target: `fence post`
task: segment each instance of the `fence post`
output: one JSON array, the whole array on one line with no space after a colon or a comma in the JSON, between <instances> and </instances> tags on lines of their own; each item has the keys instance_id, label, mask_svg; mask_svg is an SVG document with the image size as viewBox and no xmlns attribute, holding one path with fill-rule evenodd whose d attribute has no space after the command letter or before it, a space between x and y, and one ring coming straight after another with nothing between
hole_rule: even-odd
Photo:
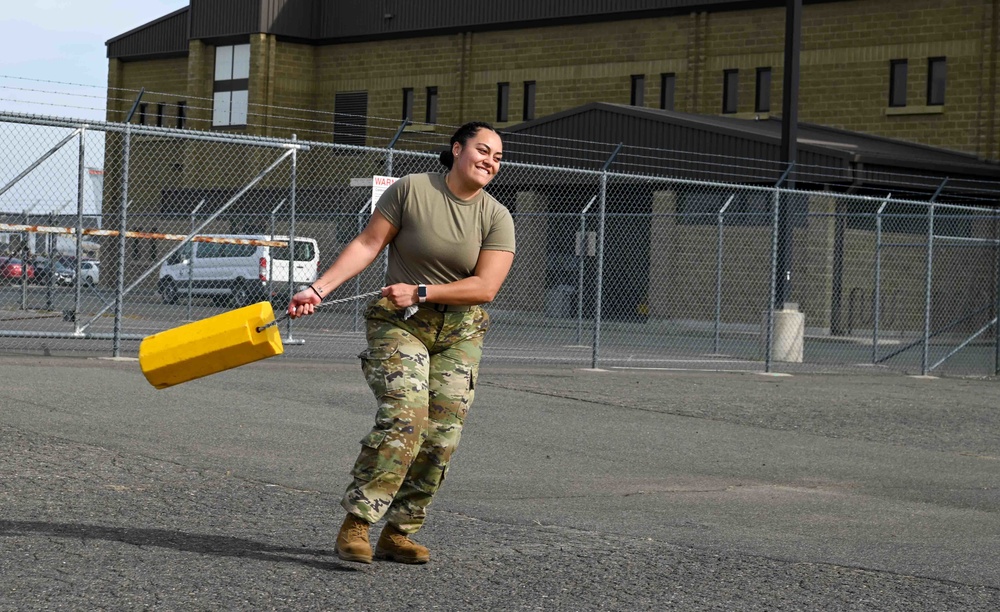
<instances>
[{"instance_id":1,"label":"fence post","mask_svg":"<svg viewBox=\"0 0 1000 612\"><path fill-rule=\"evenodd\" d=\"M602 312L603 267L604 259L604 237L606 217L607 195L607 171L622 148L624 143L619 143L614 151L602 167L600 178L600 202L597 244L597 263L595 301L595 320L592 351L592 369L598 369Z\"/></svg>"},{"instance_id":2,"label":"fence post","mask_svg":"<svg viewBox=\"0 0 1000 612\"><path fill-rule=\"evenodd\" d=\"M404 118L387 147L387 155L385 171L386 176L393 176L394 146L403 133L405 129L411 122L408 118Z\"/></svg>"},{"instance_id":3,"label":"fence post","mask_svg":"<svg viewBox=\"0 0 1000 612\"><path fill-rule=\"evenodd\" d=\"M587 255L586 224L586 215L590 207L596 200L598 196L594 195L580 213L580 241L578 259L578 276L577 299L577 320L576 343L579 347L582 343L583 294L584 274L584 269Z\"/></svg>"},{"instance_id":4,"label":"fence post","mask_svg":"<svg viewBox=\"0 0 1000 612\"><path fill-rule=\"evenodd\" d=\"M277 206L270 212L270 231L269 235L271 240L274 240L276 233L276 215L279 209L284 205L287 200L287 198L281 200ZM268 267L267 294L269 300L275 297L273 293L273 272L274 258L272 257Z\"/></svg>"},{"instance_id":5,"label":"fence post","mask_svg":"<svg viewBox=\"0 0 1000 612\"><path fill-rule=\"evenodd\" d=\"M192 320L192 306L193 296L192 298L194 264L193 247L188 258L188 278L187 283L188 287L187 298L187 320ZM190 215L190 232L193 234L196 228L196 215L205 201L203 198L192 211Z\"/></svg>"},{"instance_id":6,"label":"fence post","mask_svg":"<svg viewBox=\"0 0 1000 612\"><path fill-rule=\"evenodd\" d=\"M113 357L117 358L121 356L121 341L124 288L125 258L126 246L127 219L131 131L131 124L127 123L125 127L122 166L122 190L119 228L118 253L114 313L113 342Z\"/></svg>"},{"instance_id":7,"label":"fence post","mask_svg":"<svg viewBox=\"0 0 1000 612\"><path fill-rule=\"evenodd\" d=\"M927 225L927 246L926 265L925 288L925 301L924 324L923 347L921 359L921 375L926 376L928 372L930 331L932 282L933 252L934 220L934 215L935 205L932 199L928 206Z\"/></svg>"},{"instance_id":8,"label":"fence post","mask_svg":"<svg viewBox=\"0 0 1000 612\"><path fill-rule=\"evenodd\" d=\"M394 147L406 128L411 122L409 118L404 118L387 147L387 155L385 172L386 176L394 177ZM387 248L378 256L382 258L383 278L387 273L389 260ZM359 233L364 228L359 227ZM358 285L358 291L360 294L360 285ZM380 283L385 283L384 278ZM370 204L374 206L375 202Z\"/></svg>"},{"instance_id":9,"label":"fence post","mask_svg":"<svg viewBox=\"0 0 1000 612\"><path fill-rule=\"evenodd\" d=\"M875 273L873 295L873 328L872 351L872 364L878 363L878 342L880 330L881 312L880 308L881 298L881 261L882 239L882 215L892 195L890 192L877 211L875 221L876 228L875 235L876 239L875 250Z\"/></svg>"},{"instance_id":10,"label":"fence post","mask_svg":"<svg viewBox=\"0 0 1000 612\"><path fill-rule=\"evenodd\" d=\"M294 272L295 268L295 255L296 217L297 161L298 148L293 146L290 161L290 190L289 197L290 219L288 242L289 253L288 258L288 291L286 305L291 302L292 297L296 293ZM283 341L287 344L304 344L304 340L292 338L292 317L286 317L286 329L287 339ZM291 134L293 145L297 140L297 134Z\"/></svg>"},{"instance_id":11,"label":"fence post","mask_svg":"<svg viewBox=\"0 0 1000 612\"><path fill-rule=\"evenodd\" d=\"M76 239L75 258L75 289L73 317L75 323L76 314L80 311L82 298L82 255L84 196L86 171L85 162L85 146L86 126L81 126L79 138L79 153L77 203ZM50 273L55 272L50 261Z\"/></svg>"},{"instance_id":12,"label":"fence post","mask_svg":"<svg viewBox=\"0 0 1000 612\"><path fill-rule=\"evenodd\" d=\"M997 232L1000 228L998 212L994 211L994 227L995 261L995 278L994 338L995 362L994 375L1000 375L1000 232Z\"/></svg>"},{"instance_id":13,"label":"fence post","mask_svg":"<svg viewBox=\"0 0 1000 612\"><path fill-rule=\"evenodd\" d=\"M734 193L719 210L717 214L717 236L716 279L716 294L714 335L713 354L719 355L720 341L721 313L722 274L723 256L723 225L724 215L727 209L735 198L736 194Z\"/></svg>"},{"instance_id":14,"label":"fence post","mask_svg":"<svg viewBox=\"0 0 1000 612\"><path fill-rule=\"evenodd\" d=\"M772 232L771 269L769 295L769 303L767 311L764 349L765 373L771 373L771 358L773 337L774 312L776 297L778 266L778 260L777 255L778 245L780 199L780 188L776 185L774 194Z\"/></svg>"},{"instance_id":15,"label":"fence post","mask_svg":"<svg viewBox=\"0 0 1000 612\"><path fill-rule=\"evenodd\" d=\"M46 292L46 310L51 311L53 306L52 302L53 294L54 270L57 236L49 234L46 238L47 253L49 272L47 276L45 284ZM48 226L55 226L55 211L50 211L48 217ZM24 262L22 269L27 269L27 262Z\"/></svg>"}]
</instances>

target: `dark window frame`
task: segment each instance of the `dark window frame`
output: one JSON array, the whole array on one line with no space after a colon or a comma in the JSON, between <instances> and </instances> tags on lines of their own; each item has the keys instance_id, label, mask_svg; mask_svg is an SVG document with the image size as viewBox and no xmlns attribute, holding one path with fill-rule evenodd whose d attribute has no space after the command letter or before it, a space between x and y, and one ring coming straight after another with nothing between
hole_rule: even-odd
<instances>
[{"instance_id":1,"label":"dark window frame","mask_svg":"<svg viewBox=\"0 0 1000 612\"><path fill-rule=\"evenodd\" d=\"M770 112L771 98L772 67L758 67L756 70L755 95L755 112Z\"/></svg>"},{"instance_id":2,"label":"dark window frame","mask_svg":"<svg viewBox=\"0 0 1000 612\"><path fill-rule=\"evenodd\" d=\"M179 101L177 104L176 127L178 129L184 129L186 126L186 115L187 101Z\"/></svg>"},{"instance_id":3,"label":"dark window frame","mask_svg":"<svg viewBox=\"0 0 1000 612\"><path fill-rule=\"evenodd\" d=\"M426 89L425 122L425 123L432 124L437 124L438 120L438 103L439 99L438 88L437 86L429 86Z\"/></svg>"},{"instance_id":4,"label":"dark window frame","mask_svg":"<svg viewBox=\"0 0 1000 612\"><path fill-rule=\"evenodd\" d=\"M660 96L660 109L673 111L675 108L676 79L676 73L662 73L660 79L661 83Z\"/></svg>"},{"instance_id":5,"label":"dark window frame","mask_svg":"<svg viewBox=\"0 0 1000 612\"><path fill-rule=\"evenodd\" d=\"M533 120L535 117L536 99L537 88L536 81L524 81L523 90L522 120L526 121Z\"/></svg>"},{"instance_id":6,"label":"dark window frame","mask_svg":"<svg viewBox=\"0 0 1000 612\"><path fill-rule=\"evenodd\" d=\"M163 127L163 124L165 112L165 104L161 102L157 104L156 127Z\"/></svg>"},{"instance_id":7,"label":"dark window frame","mask_svg":"<svg viewBox=\"0 0 1000 612\"><path fill-rule=\"evenodd\" d=\"M928 58L927 87L927 97L926 104L929 106L941 106L945 105L947 80L947 58L942 56ZM935 85L938 80L940 81L940 88L936 90ZM936 67L940 70L940 74L936 76L935 72Z\"/></svg>"},{"instance_id":8,"label":"dark window frame","mask_svg":"<svg viewBox=\"0 0 1000 612\"><path fill-rule=\"evenodd\" d=\"M140 103L138 110L138 116L137 120L139 125L146 125L147 111L148 107L147 103Z\"/></svg>"},{"instance_id":9,"label":"dark window frame","mask_svg":"<svg viewBox=\"0 0 1000 612\"><path fill-rule=\"evenodd\" d=\"M640 107L644 106L645 88L645 74L636 74L631 76L630 105Z\"/></svg>"},{"instance_id":10,"label":"dark window frame","mask_svg":"<svg viewBox=\"0 0 1000 612\"><path fill-rule=\"evenodd\" d=\"M497 85L497 107L496 122L501 123L509 121L509 106L510 84L509 82L499 82Z\"/></svg>"},{"instance_id":11,"label":"dark window frame","mask_svg":"<svg viewBox=\"0 0 1000 612\"><path fill-rule=\"evenodd\" d=\"M728 69L723 71L723 86L722 109L722 114L734 114L738 112L739 108L739 69Z\"/></svg>"},{"instance_id":12,"label":"dark window frame","mask_svg":"<svg viewBox=\"0 0 1000 612\"><path fill-rule=\"evenodd\" d=\"M402 88L402 109L401 116L402 120L406 120L413 121L414 96L415 96L413 88Z\"/></svg>"},{"instance_id":13,"label":"dark window frame","mask_svg":"<svg viewBox=\"0 0 1000 612\"><path fill-rule=\"evenodd\" d=\"M888 106L895 108L905 107L907 103L908 69L908 59L896 59L890 61L889 86L889 93Z\"/></svg>"}]
</instances>

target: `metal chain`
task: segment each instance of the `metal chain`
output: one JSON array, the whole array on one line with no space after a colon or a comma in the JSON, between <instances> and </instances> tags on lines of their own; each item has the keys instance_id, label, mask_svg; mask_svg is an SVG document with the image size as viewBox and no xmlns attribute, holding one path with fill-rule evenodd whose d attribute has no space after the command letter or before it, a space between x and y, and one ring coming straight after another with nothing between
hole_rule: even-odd
<instances>
[{"instance_id":1,"label":"metal chain","mask_svg":"<svg viewBox=\"0 0 1000 612\"><path fill-rule=\"evenodd\" d=\"M322 302L314 307L318 309L337 304L381 295L381 289L378 290L345 298ZM257 327L256 331L260 333L269 328L276 325L290 316L287 310L282 314L269 323L263 326Z\"/></svg>"}]
</instances>

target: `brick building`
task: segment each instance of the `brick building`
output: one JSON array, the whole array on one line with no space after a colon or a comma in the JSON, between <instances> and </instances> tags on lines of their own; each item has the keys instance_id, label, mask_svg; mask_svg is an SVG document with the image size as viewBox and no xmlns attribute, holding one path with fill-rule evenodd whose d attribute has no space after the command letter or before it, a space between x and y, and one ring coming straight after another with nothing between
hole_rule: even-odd
<instances>
[{"instance_id":1,"label":"brick building","mask_svg":"<svg viewBox=\"0 0 1000 612\"><path fill-rule=\"evenodd\" d=\"M243 131L261 136L286 136L294 131L306 139L382 145L392 134L373 133L364 116L414 120L413 130L435 130L430 124L457 125L471 119L488 119L503 127L596 101L750 119L781 113L785 0L623 0L585 3L566 0L519 0L483 5L459 1L191 0L189 6L109 40L109 120L122 121L132 102L122 90L148 90L135 122ZM981 160L1000 160L997 110L1000 2L993 0L806 0L803 13L799 120L969 153Z\"/></svg>"},{"instance_id":2,"label":"brick building","mask_svg":"<svg viewBox=\"0 0 1000 612\"><path fill-rule=\"evenodd\" d=\"M457 0L191 0L189 6L109 40L108 121L124 120L140 87L146 89L132 122L263 136L385 147L404 117L414 122L407 131L443 144L456 124L484 119L509 130L509 155L534 135L618 143L620 130L639 134L633 146L738 156L763 162L776 160L775 119L781 114L785 0L515 0L483 5ZM997 111L1000 32L1000 0L805 0L803 9L799 120L814 127L800 134L800 150L818 165L843 169L843 175L821 186L837 191L901 192L891 175L907 168L923 173L928 182L912 188L926 201L943 176L995 181L1000 154ZM670 216L698 204L716 210L730 194L693 194L656 186L622 187L612 206L652 217L609 231L609 238L632 249L609 259L608 309L626 318L640 310L655 318L703 318L713 307L706 298L689 302L656 298L714 275L713 259L674 253L683 240L708 243L716 229L675 223ZM208 210L253 176L264 163L213 165L221 156L196 143L149 139L132 144L132 163L144 172L129 188L129 198L152 215L182 215L159 225L186 232L188 212L206 198ZM823 221L795 229L797 265L804 274L794 297L806 308L811 323L836 331L856 287L866 287L872 230ZM557 262L571 260L576 221L547 218L518 229L523 240L515 275L542 289L517 308L544 311L544 292L564 285L567 272ZM341 192L350 177L381 173L377 167L346 170L315 150L309 155L324 160L301 169L299 207L326 213L356 211L359 204ZM494 184L514 211L565 214L579 209L593 193L531 182L508 172ZM299 231L321 238L321 253L334 253L356 228L353 218L324 239L330 220L313 225L303 220ZM899 301L920 301L921 284L904 275L922 265L916 255L893 262ZM729 239L747 253L771 247L767 228L737 228ZM965 260L957 259L946 267L980 289L994 278L990 261L978 261L974 274ZM745 296L767 285L768 266L755 275L727 273L726 283ZM804 205L816 215L844 214L848 204L819 194ZM260 189L249 206L268 212L282 199ZM755 169L757 184L772 184L782 168L772 165ZM663 168L658 175L725 181L702 168L680 175ZM105 199L111 212L119 198L113 180ZM897 325L915 329L923 320L914 314ZM977 293L943 314L982 301ZM119 152L111 145L107 167L114 171ZM966 235L988 235L987 228L970 225ZM842 261L846 243L859 262ZM607 152L585 161L599 168ZM907 149L883 139L918 143Z\"/></svg>"}]
</instances>

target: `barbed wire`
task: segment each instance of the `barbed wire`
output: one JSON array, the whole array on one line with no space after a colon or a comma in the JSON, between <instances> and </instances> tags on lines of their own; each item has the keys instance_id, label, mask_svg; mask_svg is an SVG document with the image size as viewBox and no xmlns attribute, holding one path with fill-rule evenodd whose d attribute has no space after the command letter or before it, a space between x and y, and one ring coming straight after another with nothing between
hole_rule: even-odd
<instances>
[{"instance_id":1,"label":"barbed wire","mask_svg":"<svg viewBox=\"0 0 1000 612\"><path fill-rule=\"evenodd\" d=\"M387 140L397 134L403 119L283 106L248 103L245 125L236 126L250 131L273 130L293 132L303 140L337 141L338 135L350 137L353 130L364 129L363 135L354 135L370 141L384 135ZM653 175L679 171L695 172L708 176L724 177L733 182L759 182L765 176L783 172L787 165L775 160L634 145L626 145L620 155L619 164L627 164L631 171ZM101 101L101 106L37 100L0 96L1 103L90 111L108 116L111 106L133 105L140 89L108 87L0 74L0 78L34 85L13 85L0 82L0 90L46 96ZM593 167L604 162L614 149L615 144L592 140L506 131L498 128L511 145L522 150L507 152L514 162L521 154L530 159L544 157L548 165L568 167ZM147 104L157 104L157 113L143 113L142 119L166 125L179 120L179 109L184 108L183 125L190 129L209 130L216 127L212 118L214 103L213 98L158 91L144 91L143 95L152 97ZM418 129L404 130L396 142L414 149L434 150L445 147L455 125L410 121ZM892 171L878 173L890 180L896 193L926 197L929 182L939 180L919 174ZM848 179L844 168L797 164L794 171L811 183L842 187ZM968 200L996 202L1000 181L962 177L960 181L963 198ZM45 88L40 85L53 85L102 91L104 95ZM159 109L174 111L169 116ZM947 184L943 192L950 193ZM116 109L116 113L128 112Z\"/></svg>"}]
</instances>

